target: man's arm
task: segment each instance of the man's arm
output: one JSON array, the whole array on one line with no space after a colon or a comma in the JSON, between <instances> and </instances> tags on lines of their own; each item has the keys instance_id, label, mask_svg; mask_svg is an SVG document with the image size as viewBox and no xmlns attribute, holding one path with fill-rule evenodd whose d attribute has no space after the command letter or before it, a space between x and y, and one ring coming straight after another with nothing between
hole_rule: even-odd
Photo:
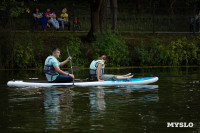
<instances>
[{"instance_id":1,"label":"man's arm","mask_svg":"<svg viewBox=\"0 0 200 133\"><path fill-rule=\"evenodd\" d=\"M72 59L71 55L70 57L68 57L65 61L61 62L60 61L60 66L63 66L64 65Z\"/></svg>"},{"instance_id":2,"label":"man's arm","mask_svg":"<svg viewBox=\"0 0 200 133\"><path fill-rule=\"evenodd\" d=\"M96 73L98 82L99 81L104 81L102 80L101 80L99 76L100 76L100 71L102 67L102 65L99 65L97 68Z\"/></svg>"},{"instance_id":3,"label":"man's arm","mask_svg":"<svg viewBox=\"0 0 200 133\"><path fill-rule=\"evenodd\" d=\"M54 67L57 73L58 72L60 74L67 76L69 76L73 78L74 78L74 75L73 74L69 74L61 70L58 66L54 66Z\"/></svg>"},{"instance_id":4,"label":"man's arm","mask_svg":"<svg viewBox=\"0 0 200 133\"><path fill-rule=\"evenodd\" d=\"M39 19L40 18L44 15L41 13L41 14L37 16L36 14L33 15L34 17Z\"/></svg>"}]
</instances>

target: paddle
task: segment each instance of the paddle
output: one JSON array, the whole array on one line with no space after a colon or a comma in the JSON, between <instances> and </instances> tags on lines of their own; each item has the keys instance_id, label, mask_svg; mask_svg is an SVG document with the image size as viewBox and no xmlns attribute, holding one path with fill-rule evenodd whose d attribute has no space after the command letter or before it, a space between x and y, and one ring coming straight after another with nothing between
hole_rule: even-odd
<instances>
[{"instance_id":1,"label":"paddle","mask_svg":"<svg viewBox=\"0 0 200 133\"><path fill-rule=\"evenodd\" d=\"M73 70L71 60L70 61L71 71L73 75ZM68 51L68 46L66 46L68 55L68 57L70 57L69 50ZM73 87L74 85L74 77L73 79Z\"/></svg>"}]
</instances>

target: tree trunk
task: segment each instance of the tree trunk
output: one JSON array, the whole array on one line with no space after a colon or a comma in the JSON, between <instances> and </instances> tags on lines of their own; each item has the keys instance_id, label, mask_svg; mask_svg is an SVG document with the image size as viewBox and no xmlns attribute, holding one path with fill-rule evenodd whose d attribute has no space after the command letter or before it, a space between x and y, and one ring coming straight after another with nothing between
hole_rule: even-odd
<instances>
[{"instance_id":1,"label":"tree trunk","mask_svg":"<svg viewBox=\"0 0 200 133\"><path fill-rule=\"evenodd\" d=\"M117 9L118 5L117 4L117 0L111 0L112 16L112 30L116 30L117 28Z\"/></svg>"},{"instance_id":2,"label":"tree trunk","mask_svg":"<svg viewBox=\"0 0 200 133\"><path fill-rule=\"evenodd\" d=\"M90 30L88 34L88 38L92 39L96 39L95 38L94 32L95 33L99 32L100 27L99 24L99 16L101 7L103 0L92 0L91 3L91 26Z\"/></svg>"},{"instance_id":3,"label":"tree trunk","mask_svg":"<svg viewBox=\"0 0 200 133\"><path fill-rule=\"evenodd\" d=\"M106 24L107 20L106 22L107 14L107 10L108 12L107 8L107 4L108 0L103 0L100 11L99 18L100 30L101 32L106 31L107 26L106 28L107 25Z\"/></svg>"},{"instance_id":4,"label":"tree trunk","mask_svg":"<svg viewBox=\"0 0 200 133\"><path fill-rule=\"evenodd\" d=\"M95 40L96 39L95 34L96 33L104 31L106 31L107 27L106 23L106 19L108 14L109 9L107 9L107 5L109 1L110 0L92 0L91 3L91 26L90 30L88 34L88 38L91 40ZM111 0L111 1L112 17L113 18L112 29L115 30L117 26L117 0Z\"/></svg>"},{"instance_id":5,"label":"tree trunk","mask_svg":"<svg viewBox=\"0 0 200 133\"><path fill-rule=\"evenodd\" d=\"M174 13L173 6L176 1L177 0L171 0L169 1L170 3L170 14L173 15L174 15Z\"/></svg>"}]
</instances>

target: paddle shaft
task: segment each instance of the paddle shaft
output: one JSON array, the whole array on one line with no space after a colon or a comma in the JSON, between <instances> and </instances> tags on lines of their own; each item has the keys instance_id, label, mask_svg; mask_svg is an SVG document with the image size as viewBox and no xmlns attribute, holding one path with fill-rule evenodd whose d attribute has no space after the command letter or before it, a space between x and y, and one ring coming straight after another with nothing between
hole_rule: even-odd
<instances>
[{"instance_id":1,"label":"paddle shaft","mask_svg":"<svg viewBox=\"0 0 200 133\"><path fill-rule=\"evenodd\" d=\"M73 70L72 66L71 59L70 60L71 72L73 75ZM68 55L70 58L69 49L68 51L68 46L66 46ZM74 84L74 77L73 79L73 86Z\"/></svg>"}]
</instances>

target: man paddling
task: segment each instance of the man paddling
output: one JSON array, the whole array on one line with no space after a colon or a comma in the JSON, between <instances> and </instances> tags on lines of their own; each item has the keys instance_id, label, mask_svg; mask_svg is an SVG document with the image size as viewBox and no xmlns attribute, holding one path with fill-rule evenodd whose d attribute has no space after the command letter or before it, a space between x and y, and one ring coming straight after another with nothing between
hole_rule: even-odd
<instances>
[{"instance_id":1,"label":"man paddling","mask_svg":"<svg viewBox=\"0 0 200 133\"><path fill-rule=\"evenodd\" d=\"M105 64L104 64L106 60L106 55L102 55L101 57L96 60L93 60L90 65L90 76L93 77L97 78L98 81L114 80L131 80L129 79L133 77L134 76L130 74L132 73L130 73L126 75L118 75L104 74L104 72Z\"/></svg>"},{"instance_id":2,"label":"man paddling","mask_svg":"<svg viewBox=\"0 0 200 133\"><path fill-rule=\"evenodd\" d=\"M61 66L63 66L73 58L69 57L65 60L66 61L60 62L56 59L58 59L60 55L60 49L58 48L54 48L52 51L52 55L47 57L45 61L44 70L46 77L49 82L60 83L70 82L73 81L74 75L69 73L69 72L61 70L60 67Z\"/></svg>"}]
</instances>

